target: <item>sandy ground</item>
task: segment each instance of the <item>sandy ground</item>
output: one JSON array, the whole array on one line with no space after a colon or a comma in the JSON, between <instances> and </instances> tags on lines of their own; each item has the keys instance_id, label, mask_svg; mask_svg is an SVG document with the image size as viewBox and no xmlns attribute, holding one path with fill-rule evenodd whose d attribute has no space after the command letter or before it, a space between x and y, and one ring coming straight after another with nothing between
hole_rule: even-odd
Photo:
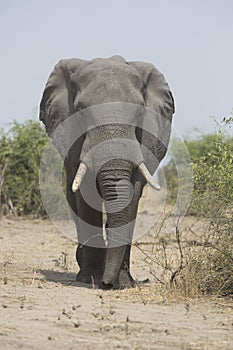
<instances>
[{"instance_id":1,"label":"sandy ground","mask_svg":"<svg viewBox=\"0 0 233 350\"><path fill-rule=\"evenodd\" d=\"M48 220L31 220L12 218L1 218L0 223L0 272L0 349L8 350L17 349L104 349L174 349L196 350L233 349L233 303L222 299L208 300L185 300L170 298L159 291L158 285L154 282L134 289L118 291L103 291L75 283L75 275L78 270L75 259L76 244L60 234ZM135 277L148 277L148 266L145 266L139 250L134 247L132 259L132 271Z\"/></svg>"}]
</instances>

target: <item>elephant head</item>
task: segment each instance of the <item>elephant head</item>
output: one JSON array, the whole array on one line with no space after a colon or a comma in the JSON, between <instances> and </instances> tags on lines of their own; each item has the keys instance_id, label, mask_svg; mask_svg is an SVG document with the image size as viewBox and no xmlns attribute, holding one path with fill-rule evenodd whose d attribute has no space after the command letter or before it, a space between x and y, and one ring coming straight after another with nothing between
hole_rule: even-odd
<instances>
[{"instance_id":1,"label":"elephant head","mask_svg":"<svg viewBox=\"0 0 233 350\"><path fill-rule=\"evenodd\" d=\"M76 59L61 60L55 67L49 78L45 88L40 106L40 119L44 122L48 135L54 139L58 127L71 116L75 119L77 114L82 115L72 127L71 133L75 130L79 133L75 140L69 148L64 161L66 171L67 189L67 199L74 214L78 232L79 246L77 250L77 259L80 269L77 279L83 282L95 281L105 288L119 287L130 285L134 283L129 271L129 265L130 245L139 201L144 185L148 182L155 190L159 188L152 176L159 163L165 156L170 136L172 116L174 112L174 101L168 85L164 77L152 64L140 62L126 62L121 56L114 56L107 59L98 58L91 61ZM106 204L107 220L106 229L108 243L104 242L102 230L102 201ZM92 190L90 183L98 185L96 191ZM79 132L85 124L85 132ZM150 117L145 116L149 113Z\"/></svg>"}]
</instances>

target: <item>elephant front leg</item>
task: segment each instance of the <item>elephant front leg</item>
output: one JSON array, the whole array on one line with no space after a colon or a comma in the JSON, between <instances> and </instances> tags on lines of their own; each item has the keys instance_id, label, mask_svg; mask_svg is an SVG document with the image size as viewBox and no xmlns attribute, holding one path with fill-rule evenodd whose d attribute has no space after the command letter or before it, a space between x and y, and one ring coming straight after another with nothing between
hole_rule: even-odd
<instances>
[{"instance_id":1,"label":"elephant front leg","mask_svg":"<svg viewBox=\"0 0 233 350\"><path fill-rule=\"evenodd\" d=\"M75 220L77 228L79 244L76 251L76 259L80 269L77 275L76 280L80 282L91 284L99 285L103 275L105 263L106 250L102 230L102 203L99 207L99 211L94 208L90 207L85 201L79 192L76 194L77 212L76 218Z\"/></svg>"},{"instance_id":2,"label":"elephant front leg","mask_svg":"<svg viewBox=\"0 0 233 350\"><path fill-rule=\"evenodd\" d=\"M119 277L119 287L120 289L134 287L136 283L130 272L130 259L131 245L127 245L126 247L122 265L120 270Z\"/></svg>"},{"instance_id":3,"label":"elephant front leg","mask_svg":"<svg viewBox=\"0 0 233 350\"><path fill-rule=\"evenodd\" d=\"M102 279L104 268L105 257L106 253L106 249L100 248L91 247L79 244L76 251L76 259L80 269L75 279L79 282L91 284L98 285Z\"/></svg>"}]
</instances>

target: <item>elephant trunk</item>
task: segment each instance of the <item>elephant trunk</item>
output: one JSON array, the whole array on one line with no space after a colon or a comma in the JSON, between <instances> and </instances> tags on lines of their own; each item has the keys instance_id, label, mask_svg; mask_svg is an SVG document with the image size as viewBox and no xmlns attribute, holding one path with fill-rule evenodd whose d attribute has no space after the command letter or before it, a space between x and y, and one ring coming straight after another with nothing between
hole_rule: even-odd
<instances>
[{"instance_id":1,"label":"elephant trunk","mask_svg":"<svg viewBox=\"0 0 233 350\"><path fill-rule=\"evenodd\" d=\"M106 256L105 269L102 281L105 288L112 288L117 286L119 273L122 266L127 244L131 243L133 230L132 225L130 222L131 215L130 210L130 204L133 194L133 190L131 180L133 169L133 164L128 161L122 160L112 160L102 167L98 175L98 181L101 194L104 201L107 214L107 221L106 228L108 247Z\"/></svg>"},{"instance_id":2,"label":"elephant trunk","mask_svg":"<svg viewBox=\"0 0 233 350\"><path fill-rule=\"evenodd\" d=\"M119 288L119 284L118 280L121 267L123 263L123 259L126 251L127 246L125 245L123 246L116 247L110 248L108 248L107 251L105 263L105 268L104 273L102 279L102 284L105 289Z\"/></svg>"}]
</instances>

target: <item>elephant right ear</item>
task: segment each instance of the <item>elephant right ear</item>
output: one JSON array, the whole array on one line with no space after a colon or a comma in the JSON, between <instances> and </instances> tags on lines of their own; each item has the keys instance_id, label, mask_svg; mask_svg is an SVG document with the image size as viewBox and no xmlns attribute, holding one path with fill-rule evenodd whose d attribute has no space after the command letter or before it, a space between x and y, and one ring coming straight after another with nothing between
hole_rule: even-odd
<instances>
[{"instance_id":1,"label":"elephant right ear","mask_svg":"<svg viewBox=\"0 0 233 350\"><path fill-rule=\"evenodd\" d=\"M172 117L175 112L175 108L173 96L168 84L165 79L162 73L160 73L152 64L148 64L151 68L150 72L147 78L144 94L144 97L146 106L152 109L163 117L171 122L172 121Z\"/></svg>"},{"instance_id":2,"label":"elephant right ear","mask_svg":"<svg viewBox=\"0 0 233 350\"><path fill-rule=\"evenodd\" d=\"M45 124L46 130L49 136L52 137L52 135L57 126L65 120L69 115L73 114L73 93L74 93L71 80L71 74L77 71L86 61L78 59L63 59L58 62L50 75L45 87L40 104L40 113L39 117L41 121Z\"/></svg>"},{"instance_id":3,"label":"elephant right ear","mask_svg":"<svg viewBox=\"0 0 233 350\"><path fill-rule=\"evenodd\" d=\"M155 66L149 63L139 62L130 62L138 71L142 77L143 85L142 93L145 105L148 109L145 108L144 112L141 116L139 122L140 127L137 131L137 137L140 143L145 146L142 150L144 161L151 174L153 174L159 164L164 157L166 153L170 137L172 117L175 111L174 100L168 84L163 75L157 70Z\"/></svg>"},{"instance_id":4,"label":"elephant right ear","mask_svg":"<svg viewBox=\"0 0 233 350\"><path fill-rule=\"evenodd\" d=\"M164 76L153 64L149 63L136 61L129 62L129 64L134 66L137 69L141 76L143 81L143 91L142 91L146 107L148 107L161 115L167 119L171 121L172 120L172 116L175 112L175 108L173 96L169 86Z\"/></svg>"}]
</instances>

